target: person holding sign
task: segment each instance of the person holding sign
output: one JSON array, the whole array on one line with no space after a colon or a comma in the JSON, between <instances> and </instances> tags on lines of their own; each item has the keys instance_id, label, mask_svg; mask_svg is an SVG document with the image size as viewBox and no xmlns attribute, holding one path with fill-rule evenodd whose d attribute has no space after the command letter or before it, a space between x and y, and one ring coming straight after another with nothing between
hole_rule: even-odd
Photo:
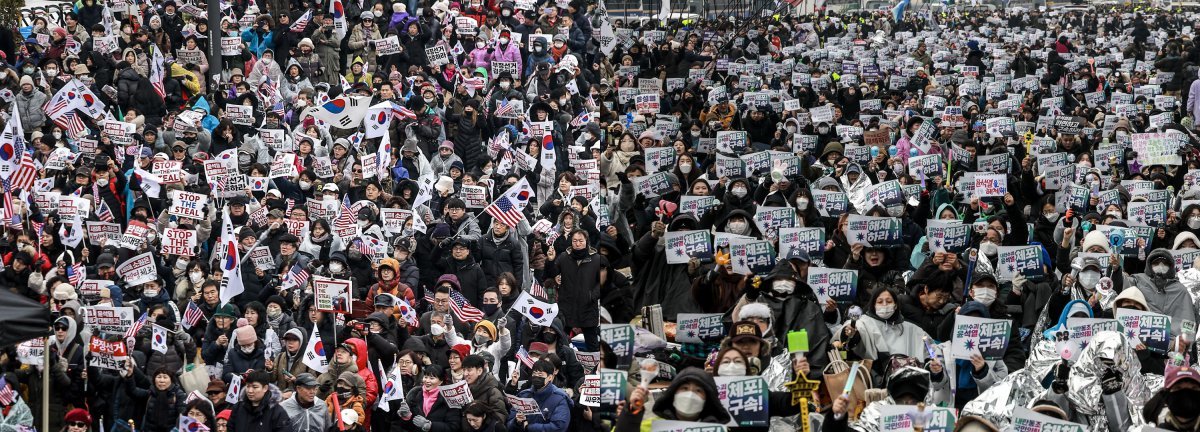
<instances>
[{"instance_id":1,"label":"person holding sign","mask_svg":"<svg viewBox=\"0 0 1200 432\"><path fill-rule=\"evenodd\" d=\"M419 431L430 432L436 423L438 431L459 431L462 419L460 409L450 407L438 388L444 383L445 370L440 364L430 364L424 366L421 372L421 386L410 388L391 423L392 430Z\"/></svg>"},{"instance_id":2,"label":"person holding sign","mask_svg":"<svg viewBox=\"0 0 1200 432\"><path fill-rule=\"evenodd\" d=\"M906 320L905 316L900 313L897 293L887 288L874 292L869 304L874 306L867 309L860 319L846 321L834 335L834 340L841 341L848 352L848 359L871 360L875 374L884 375L889 357L900 354L924 361L928 356L924 341L929 335L920 327Z\"/></svg>"},{"instance_id":3,"label":"person holding sign","mask_svg":"<svg viewBox=\"0 0 1200 432\"><path fill-rule=\"evenodd\" d=\"M1140 290L1150 311L1164 314L1171 317L1171 334L1179 334L1181 323L1186 320L1195 322L1197 318L1197 310L1188 289L1180 282L1176 273L1175 260L1169 250L1160 248L1151 252L1147 258L1147 264L1145 273L1132 275L1131 283Z\"/></svg>"},{"instance_id":4,"label":"person holding sign","mask_svg":"<svg viewBox=\"0 0 1200 432\"><path fill-rule=\"evenodd\" d=\"M640 386L634 389L625 404L619 405L617 412L618 418L615 430L622 431L647 430L657 420L697 421L706 423L727 424L732 418L728 411L720 402L716 383L712 375L700 369L692 367L679 372L667 389L660 393L654 401L652 414L644 412L644 405L651 395L648 389Z\"/></svg>"},{"instance_id":5,"label":"person holding sign","mask_svg":"<svg viewBox=\"0 0 1200 432\"><path fill-rule=\"evenodd\" d=\"M953 389L954 404L955 408L960 410L970 401L1008 375L1008 370L1003 360L985 360L981 354L976 353L968 360L957 359L950 363L946 363L951 358L943 354L937 358L930 359L928 366L931 376L932 390L936 392L949 392ZM987 306L977 301L969 301L959 309L958 316L990 317ZM943 344L943 353L947 352L947 346Z\"/></svg>"},{"instance_id":6,"label":"person holding sign","mask_svg":"<svg viewBox=\"0 0 1200 432\"><path fill-rule=\"evenodd\" d=\"M571 423L571 399L565 392L554 384L554 378L556 373L554 364L543 358L534 363L529 381L529 387L522 390L518 393L518 397L534 399L542 410L543 415L535 416L528 416L520 412L514 407L510 412L507 423L510 430L530 430L531 426L537 426L536 430L548 432L566 432Z\"/></svg>"}]
</instances>

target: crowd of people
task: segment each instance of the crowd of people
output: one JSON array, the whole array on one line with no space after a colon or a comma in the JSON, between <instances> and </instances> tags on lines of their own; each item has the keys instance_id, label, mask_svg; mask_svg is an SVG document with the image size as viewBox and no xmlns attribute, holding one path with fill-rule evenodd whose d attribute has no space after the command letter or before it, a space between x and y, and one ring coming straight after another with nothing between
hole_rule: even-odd
<instances>
[{"instance_id":1,"label":"crowd of people","mask_svg":"<svg viewBox=\"0 0 1200 432\"><path fill-rule=\"evenodd\" d=\"M1200 430L1200 373L1193 368L1200 286L1200 54L1194 11L1145 6L1002 8L896 3L890 11L799 13L786 1L715 17L635 18L587 1L282 1L221 3L219 20L202 5L168 0L132 5L81 0L60 18L40 14L0 35L0 221L0 287L50 310L51 334L0 349L0 431L117 431L777 431L1038 430Z\"/></svg>"}]
</instances>

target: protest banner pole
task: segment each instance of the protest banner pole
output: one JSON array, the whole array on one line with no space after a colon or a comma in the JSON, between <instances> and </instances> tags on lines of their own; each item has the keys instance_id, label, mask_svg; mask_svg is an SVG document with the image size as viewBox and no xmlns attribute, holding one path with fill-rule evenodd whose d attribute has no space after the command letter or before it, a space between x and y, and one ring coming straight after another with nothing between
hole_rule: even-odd
<instances>
[{"instance_id":1,"label":"protest banner pole","mask_svg":"<svg viewBox=\"0 0 1200 432\"><path fill-rule=\"evenodd\" d=\"M53 336L47 336L43 350L42 385L42 397L41 404L42 426L44 431L49 431L49 397L50 367L50 351L51 341Z\"/></svg>"}]
</instances>

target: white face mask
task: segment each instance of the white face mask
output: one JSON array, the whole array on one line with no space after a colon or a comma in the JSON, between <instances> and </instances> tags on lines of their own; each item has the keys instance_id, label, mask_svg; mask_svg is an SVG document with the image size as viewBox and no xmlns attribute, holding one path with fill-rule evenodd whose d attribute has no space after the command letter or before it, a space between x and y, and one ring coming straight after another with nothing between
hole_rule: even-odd
<instances>
[{"instance_id":1,"label":"white face mask","mask_svg":"<svg viewBox=\"0 0 1200 432\"><path fill-rule=\"evenodd\" d=\"M996 299L997 294L996 289L980 287L975 287L973 296L974 300L979 302L986 306L990 307Z\"/></svg>"},{"instance_id":2,"label":"white face mask","mask_svg":"<svg viewBox=\"0 0 1200 432\"><path fill-rule=\"evenodd\" d=\"M1101 276L1099 272L1095 270L1086 270L1079 273L1079 284L1085 289L1090 291L1094 289L1098 283Z\"/></svg>"},{"instance_id":3,"label":"white face mask","mask_svg":"<svg viewBox=\"0 0 1200 432\"><path fill-rule=\"evenodd\" d=\"M876 313L880 318L885 319L889 319L893 316L896 307L895 304L891 304L887 305L876 305Z\"/></svg>"},{"instance_id":4,"label":"white face mask","mask_svg":"<svg viewBox=\"0 0 1200 432\"><path fill-rule=\"evenodd\" d=\"M503 38L503 37L498 39L498 42L503 45L508 43L509 41L509 39L507 38Z\"/></svg>"},{"instance_id":5,"label":"white face mask","mask_svg":"<svg viewBox=\"0 0 1200 432\"><path fill-rule=\"evenodd\" d=\"M1114 210L1115 211L1110 211L1106 213L1108 215L1118 219L1122 218L1122 214L1120 211Z\"/></svg>"},{"instance_id":6,"label":"white face mask","mask_svg":"<svg viewBox=\"0 0 1200 432\"><path fill-rule=\"evenodd\" d=\"M705 405L705 401L704 397L690 391L676 392L672 406L680 414L690 417L695 416L701 413Z\"/></svg>"},{"instance_id":7,"label":"white face mask","mask_svg":"<svg viewBox=\"0 0 1200 432\"><path fill-rule=\"evenodd\" d=\"M742 198L746 196L747 192L748 192L746 188L742 187L736 187L731 189L732 194L738 198Z\"/></svg>"},{"instance_id":8,"label":"white face mask","mask_svg":"<svg viewBox=\"0 0 1200 432\"><path fill-rule=\"evenodd\" d=\"M108 180L106 179L101 179L97 180L97 185L101 187L107 187L108 185Z\"/></svg>"},{"instance_id":9,"label":"white face mask","mask_svg":"<svg viewBox=\"0 0 1200 432\"><path fill-rule=\"evenodd\" d=\"M338 262L331 262L329 265L329 269L331 273L340 273L343 271L344 267L342 263Z\"/></svg>"},{"instance_id":10,"label":"white face mask","mask_svg":"<svg viewBox=\"0 0 1200 432\"><path fill-rule=\"evenodd\" d=\"M247 347L243 346L239 346L243 353L250 354L254 352L256 347L254 346Z\"/></svg>"},{"instance_id":11,"label":"white face mask","mask_svg":"<svg viewBox=\"0 0 1200 432\"><path fill-rule=\"evenodd\" d=\"M981 243L980 248L980 252L990 257L995 257L998 253L998 245L989 241Z\"/></svg>"},{"instance_id":12,"label":"white face mask","mask_svg":"<svg viewBox=\"0 0 1200 432\"><path fill-rule=\"evenodd\" d=\"M809 200L806 198L800 197L802 198L797 198L796 203L797 208L802 210L806 210L809 204Z\"/></svg>"},{"instance_id":13,"label":"white face mask","mask_svg":"<svg viewBox=\"0 0 1200 432\"><path fill-rule=\"evenodd\" d=\"M1189 217L1187 221L1187 226L1192 229L1200 229L1200 217L1194 216L1193 217Z\"/></svg>"},{"instance_id":14,"label":"white face mask","mask_svg":"<svg viewBox=\"0 0 1200 432\"><path fill-rule=\"evenodd\" d=\"M779 293L784 294L790 294L794 291L795 287L795 281L781 280L779 281L774 281L772 285L773 290Z\"/></svg>"},{"instance_id":15,"label":"white face mask","mask_svg":"<svg viewBox=\"0 0 1200 432\"><path fill-rule=\"evenodd\" d=\"M743 221L736 221L727 223L727 228L730 233L737 234L744 234L748 227L748 223Z\"/></svg>"},{"instance_id":16,"label":"white face mask","mask_svg":"<svg viewBox=\"0 0 1200 432\"><path fill-rule=\"evenodd\" d=\"M200 283L203 279L204 277L203 273L199 272L191 272L189 275L189 280L194 284Z\"/></svg>"},{"instance_id":17,"label":"white face mask","mask_svg":"<svg viewBox=\"0 0 1200 432\"><path fill-rule=\"evenodd\" d=\"M499 84L500 88L506 90L510 88L511 84L510 82L500 82Z\"/></svg>"},{"instance_id":18,"label":"white face mask","mask_svg":"<svg viewBox=\"0 0 1200 432\"><path fill-rule=\"evenodd\" d=\"M1050 213L1045 213L1044 216L1048 221L1052 223L1056 223L1060 217L1059 213L1055 212L1048 212Z\"/></svg>"},{"instance_id":19,"label":"white face mask","mask_svg":"<svg viewBox=\"0 0 1200 432\"><path fill-rule=\"evenodd\" d=\"M149 298L157 297L159 294L161 290L158 288L146 288L143 292L143 296Z\"/></svg>"},{"instance_id":20,"label":"white face mask","mask_svg":"<svg viewBox=\"0 0 1200 432\"><path fill-rule=\"evenodd\" d=\"M681 173L686 174L690 173L692 170L692 166L690 165L680 165L679 168Z\"/></svg>"},{"instance_id":21,"label":"white face mask","mask_svg":"<svg viewBox=\"0 0 1200 432\"><path fill-rule=\"evenodd\" d=\"M1156 275L1164 276L1168 274L1171 268L1170 264L1155 264L1151 266L1153 271Z\"/></svg>"},{"instance_id":22,"label":"white face mask","mask_svg":"<svg viewBox=\"0 0 1200 432\"><path fill-rule=\"evenodd\" d=\"M303 181L299 181L299 185L302 190L310 190L312 186L312 182Z\"/></svg>"},{"instance_id":23,"label":"white face mask","mask_svg":"<svg viewBox=\"0 0 1200 432\"><path fill-rule=\"evenodd\" d=\"M365 221L359 220L358 223L359 227L364 229L368 227L370 223L369 221Z\"/></svg>"},{"instance_id":24,"label":"white face mask","mask_svg":"<svg viewBox=\"0 0 1200 432\"><path fill-rule=\"evenodd\" d=\"M433 98L423 98L424 102L427 104L431 104L433 103L435 99Z\"/></svg>"},{"instance_id":25,"label":"white face mask","mask_svg":"<svg viewBox=\"0 0 1200 432\"><path fill-rule=\"evenodd\" d=\"M718 367L718 376L745 376L747 372L745 364L741 363L726 363L728 364L723 364Z\"/></svg>"}]
</instances>

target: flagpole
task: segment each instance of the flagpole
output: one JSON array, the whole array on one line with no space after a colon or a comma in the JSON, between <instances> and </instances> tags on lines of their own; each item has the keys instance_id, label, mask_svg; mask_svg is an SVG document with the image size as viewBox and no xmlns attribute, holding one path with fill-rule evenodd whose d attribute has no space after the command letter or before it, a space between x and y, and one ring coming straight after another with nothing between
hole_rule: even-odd
<instances>
[{"instance_id":1,"label":"flagpole","mask_svg":"<svg viewBox=\"0 0 1200 432\"><path fill-rule=\"evenodd\" d=\"M42 420L43 431L49 431L49 398L50 366L50 349L53 336L47 336L45 346L43 350L42 391L41 411Z\"/></svg>"}]
</instances>

